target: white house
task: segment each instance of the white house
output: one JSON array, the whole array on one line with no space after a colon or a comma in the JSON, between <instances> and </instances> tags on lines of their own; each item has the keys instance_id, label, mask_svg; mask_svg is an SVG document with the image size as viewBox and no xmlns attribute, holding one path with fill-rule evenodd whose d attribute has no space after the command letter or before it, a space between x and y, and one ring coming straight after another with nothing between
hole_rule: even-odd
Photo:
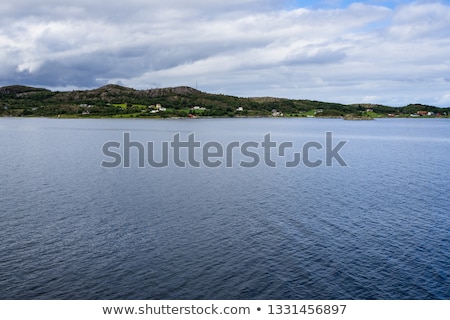
<instances>
[{"instance_id":1,"label":"white house","mask_svg":"<svg viewBox=\"0 0 450 320\"><path fill-rule=\"evenodd\" d=\"M190 109L194 110L206 110L206 108L198 106L195 106Z\"/></svg>"},{"instance_id":2,"label":"white house","mask_svg":"<svg viewBox=\"0 0 450 320\"><path fill-rule=\"evenodd\" d=\"M284 115L282 112L278 111L275 109L273 109L272 112L272 116L275 117L283 117Z\"/></svg>"}]
</instances>

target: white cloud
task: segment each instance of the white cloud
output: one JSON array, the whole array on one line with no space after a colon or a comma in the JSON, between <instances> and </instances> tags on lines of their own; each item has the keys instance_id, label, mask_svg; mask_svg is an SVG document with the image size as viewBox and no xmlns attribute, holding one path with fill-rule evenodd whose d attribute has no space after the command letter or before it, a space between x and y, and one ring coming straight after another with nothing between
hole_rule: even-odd
<instances>
[{"instance_id":1,"label":"white cloud","mask_svg":"<svg viewBox=\"0 0 450 320\"><path fill-rule=\"evenodd\" d=\"M346 103L369 102L399 105L415 102L443 105L448 105L448 76L450 69L450 7L439 2L420 2L400 5L394 8L358 3L339 9L315 9L293 8L288 10L282 1L235 0L224 2L202 0L192 1L169 0L164 2L137 0L122 2L101 2L82 0L75 3L55 0L44 0L37 6L32 1L18 0L11 4L0 4L0 85L19 83L55 88L68 87L87 88L120 81L124 84L138 88L157 86L194 85L197 81L201 90L245 96L266 95L334 101Z\"/></svg>"}]
</instances>

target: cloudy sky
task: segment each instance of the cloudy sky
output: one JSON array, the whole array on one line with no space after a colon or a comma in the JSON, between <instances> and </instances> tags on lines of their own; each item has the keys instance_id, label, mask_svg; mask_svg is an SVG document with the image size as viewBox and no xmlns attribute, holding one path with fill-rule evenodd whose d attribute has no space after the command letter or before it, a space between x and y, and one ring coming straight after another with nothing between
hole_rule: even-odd
<instances>
[{"instance_id":1,"label":"cloudy sky","mask_svg":"<svg viewBox=\"0 0 450 320\"><path fill-rule=\"evenodd\" d=\"M316 1L282 0L157 0L100 1L96 0L16 0L0 2L0 86L16 84L44 87L55 90L90 89L110 83L116 83L139 89L187 85L212 93L221 93L239 96L270 96L351 103L371 102L397 106L415 102L440 106L450 106L450 1L408 1L396 0L346 1L330 0Z\"/></svg>"}]
</instances>

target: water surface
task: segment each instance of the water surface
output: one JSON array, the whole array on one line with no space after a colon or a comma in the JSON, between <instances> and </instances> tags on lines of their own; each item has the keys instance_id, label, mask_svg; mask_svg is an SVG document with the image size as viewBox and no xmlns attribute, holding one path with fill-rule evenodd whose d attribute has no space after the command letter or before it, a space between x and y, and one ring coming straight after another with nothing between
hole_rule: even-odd
<instances>
[{"instance_id":1,"label":"water surface","mask_svg":"<svg viewBox=\"0 0 450 320\"><path fill-rule=\"evenodd\" d=\"M359 122L319 119L207 119L203 120L33 119L0 118L0 298L5 299L450 299L450 161L450 121L446 119L386 119ZM185 139L192 132L200 142L217 141L225 145L231 142L261 141L268 132L276 142L291 141L301 152L301 146L310 140L325 144L325 132L333 132L333 141L348 141L340 153L349 166L342 168L335 160L332 166L285 168L280 161L274 169L262 164L252 169L236 166L243 159L236 155L233 169L222 166L217 168L137 167L137 152L132 151L131 168L106 169L100 165L103 160L111 160L102 154L102 145L108 141L123 141L123 132L129 132L132 139L144 143L170 141L177 132ZM315 150L310 157L323 157L323 150Z\"/></svg>"}]
</instances>

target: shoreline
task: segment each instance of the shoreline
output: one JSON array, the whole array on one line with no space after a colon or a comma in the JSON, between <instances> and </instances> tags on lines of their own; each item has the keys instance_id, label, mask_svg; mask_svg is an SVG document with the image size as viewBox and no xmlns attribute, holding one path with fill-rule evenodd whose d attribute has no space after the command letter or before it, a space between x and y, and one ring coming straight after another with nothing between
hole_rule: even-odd
<instances>
[{"instance_id":1,"label":"shoreline","mask_svg":"<svg viewBox=\"0 0 450 320\"><path fill-rule=\"evenodd\" d=\"M261 116L240 116L236 117L220 116L209 116L201 117L203 116L191 117L127 117L109 116L111 117L103 116L8 116L2 115L0 118L23 119L46 119L63 120L72 119L76 120L81 119L115 119L146 120L195 120L218 119L306 119L310 120L315 119L332 120L341 120L355 122L364 121L371 121L381 119L412 119L416 120L433 119L450 119L450 116L431 117L413 117L409 116L395 117L376 117L372 118L368 117L367 118L351 117L342 116L338 117L334 116L326 117L297 117L293 116L283 117Z\"/></svg>"}]
</instances>

